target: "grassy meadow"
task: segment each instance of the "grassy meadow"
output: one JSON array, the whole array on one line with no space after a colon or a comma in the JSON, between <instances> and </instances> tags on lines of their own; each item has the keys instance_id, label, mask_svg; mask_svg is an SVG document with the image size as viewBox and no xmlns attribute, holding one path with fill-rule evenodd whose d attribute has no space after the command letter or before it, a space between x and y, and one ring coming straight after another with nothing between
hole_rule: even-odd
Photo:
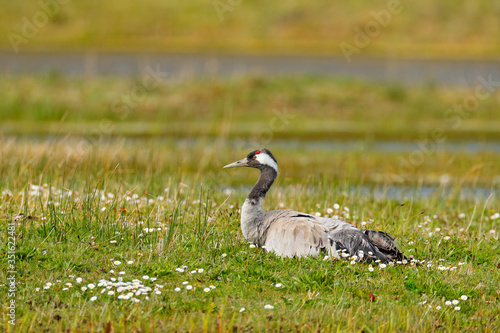
<instances>
[{"instance_id":1,"label":"grassy meadow","mask_svg":"<svg viewBox=\"0 0 500 333\"><path fill-rule=\"evenodd\" d=\"M467 58L499 58L499 24L500 4L495 0L461 1L445 0L441 1L423 0L419 2L401 1L370 3L365 1L331 2L316 0L305 2L295 0L279 3L263 1L222 0L208 1L195 0L186 2L145 0L139 2L131 0L89 1L41 1L51 4L48 8L35 1L29 3L0 0L0 34L5 37L0 42L0 47L6 50L12 50L12 38L20 51L58 50L62 51L80 49L127 51L205 52L305 54L342 55L341 42L360 48L360 56L381 56ZM360 30L367 37L356 45L355 39Z\"/></svg>"},{"instance_id":2,"label":"grassy meadow","mask_svg":"<svg viewBox=\"0 0 500 333\"><path fill-rule=\"evenodd\" d=\"M499 271L500 152L490 147L498 140L498 92L485 99L455 127L444 115L455 103L461 103L474 92L429 86L409 88L312 77L266 79L253 77L235 79L167 82L128 106L127 113L112 108L138 85L138 81L108 78L76 79L49 77L0 77L0 206L2 247L0 299L8 299L8 225L15 226L16 326L10 325L6 310L0 314L0 328L7 332L47 332L260 331L362 331L366 332L477 331L494 332L500 330ZM342 218L360 227L386 231L393 235L411 262L388 267L325 258L281 259L245 241L239 228L239 208L258 175L257 170L221 170L222 166L245 156L249 151L265 145L276 155L281 174L265 200L265 210L286 208ZM435 127L443 130L439 144L430 144ZM478 149L465 149L462 142L477 141ZM393 142L408 144L410 148L389 145ZM416 141L428 142L419 148Z\"/></svg>"}]
</instances>

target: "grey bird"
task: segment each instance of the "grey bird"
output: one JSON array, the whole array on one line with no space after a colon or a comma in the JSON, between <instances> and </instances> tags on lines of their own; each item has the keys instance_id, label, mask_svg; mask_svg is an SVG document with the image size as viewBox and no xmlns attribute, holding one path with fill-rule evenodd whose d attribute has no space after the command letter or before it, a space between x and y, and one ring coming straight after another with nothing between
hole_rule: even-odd
<instances>
[{"instance_id":1,"label":"grey bird","mask_svg":"<svg viewBox=\"0 0 500 333\"><path fill-rule=\"evenodd\" d=\"M353 225L341 220L331 218L321 217L287 209L264 212L261 206L266 195L278 174L278 164L272 153L265 148L250 152L247 157L223 167L225 168L244 167L260 169L260 176L257 182L246 199L241 209L241 229L245 238L260 247L265 247L266 251L272 252L281 257L297 257L312 256L316 257L322 254L337 258L344 257L353 257L361 261L387 263L407 259L394 243L394 238L386 232L358 229Z\"/></svg>"}]
</instances>

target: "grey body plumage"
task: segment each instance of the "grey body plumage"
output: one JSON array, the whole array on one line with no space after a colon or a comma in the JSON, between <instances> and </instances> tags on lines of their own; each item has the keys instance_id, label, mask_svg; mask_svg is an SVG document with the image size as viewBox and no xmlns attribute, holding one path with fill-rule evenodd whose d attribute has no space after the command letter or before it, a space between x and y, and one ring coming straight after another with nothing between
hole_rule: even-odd
<instances>
[{"instance_id":1,"label":"grey body plumage","mask_svg":"<svg viewBox=\"0 0 500 333\"><path fill-rule=\"evenodd\" d=\"M252 152L244 159L225 166L225 168L234 167L251 167L259 169L261 173L257 182L243 204L241 211L241 227L243 234L247 240L259 246L264 246L267 251L276 253L278 256L287 257L317 256L323 254L339 258L339 252L351 256L355 255L366 261L374 261L378 260L385 263L405 258L394 243L394 238L385 232L359 229L343 220L321 217L286 209L264 212L261 207L266 194L272 185L278 174L278 166L276 160L270 151L264 148Z\"/></svg>"}]
</instances>

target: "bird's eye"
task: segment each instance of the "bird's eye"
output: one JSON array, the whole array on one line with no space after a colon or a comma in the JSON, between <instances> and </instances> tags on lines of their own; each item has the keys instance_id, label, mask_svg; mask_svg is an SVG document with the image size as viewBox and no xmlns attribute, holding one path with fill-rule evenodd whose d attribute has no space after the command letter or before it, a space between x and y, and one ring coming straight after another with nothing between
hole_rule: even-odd
<instances>
[{"instance_id":1,"label":"bird's eye","mask_svg":"<svg viewBox=\"0 0 500 333\"><path fill-rule=\"evenodd\" d=\"M255 155L254 154L253 159L256 159L258 157Z\"/></svg>"}]
</instances>

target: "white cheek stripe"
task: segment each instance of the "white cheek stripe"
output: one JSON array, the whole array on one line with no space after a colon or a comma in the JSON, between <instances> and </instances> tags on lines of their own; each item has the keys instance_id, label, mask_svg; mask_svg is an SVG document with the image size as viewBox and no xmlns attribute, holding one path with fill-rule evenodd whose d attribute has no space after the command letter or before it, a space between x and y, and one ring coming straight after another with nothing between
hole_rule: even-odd
<instances>
[{"instance_id":1,"label":"white cheek stripe","mask_svg":"<svg viewBox=\"0 0 500 333\"><path fill-rule=\"evenodd\" d=\"M277 173L278 171L278 167L277 163L267 154L265 153L261 153L256 155L257 156L256 159L262 164L268 165L269 166L276 170Z\"/></svg>"}]
</instances>

